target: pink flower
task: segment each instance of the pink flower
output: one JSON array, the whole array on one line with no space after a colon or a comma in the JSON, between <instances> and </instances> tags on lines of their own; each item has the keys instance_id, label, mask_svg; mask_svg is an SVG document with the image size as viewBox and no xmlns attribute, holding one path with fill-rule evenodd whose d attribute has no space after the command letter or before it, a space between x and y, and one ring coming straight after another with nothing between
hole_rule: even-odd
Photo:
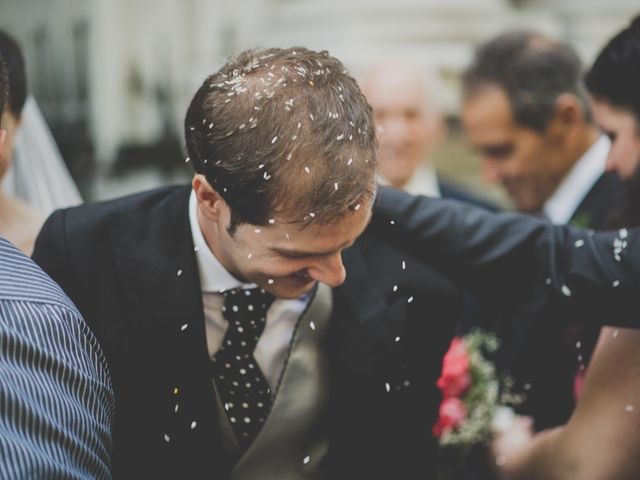
<instances>
[{"instance_id":1,"label":"pink flower","mask_svg":"<svg viewBox=\"0 0 640 480\"><path fill-rule=\"evenodd\" d=\"M464 342L458 337L453 339L449 348L443 359L443 365L441 375L437 382L437 386L441 389L444 398L457 397L464 393L468 389L471 384L471 376L469 372L469 356Z\"/></svg>"},{"instance_id":2,"label":"pink flower","mask_svg":"<svg viewBox=\"0 0 640 480\"><path fill-rule=\"evenodd\" d=\"M433 433L436 437L440 437L445 430L449 430L457 427L465 420L467 413L464 403L458 398L453 397L444 399L440 405L439 412L439 418L436 424L433 428Z\"/></svg>"}]
</instances>

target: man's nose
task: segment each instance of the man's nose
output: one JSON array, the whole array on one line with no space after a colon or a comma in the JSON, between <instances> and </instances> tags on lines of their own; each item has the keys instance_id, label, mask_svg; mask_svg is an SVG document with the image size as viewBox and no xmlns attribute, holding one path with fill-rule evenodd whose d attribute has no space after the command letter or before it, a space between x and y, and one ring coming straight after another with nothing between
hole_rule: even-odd
<instances>
[{"instance_id":1,"label":"man's nose","mask_svg":"<svg viewBox=\"0 0 640 480\"><path fill-rule=\"evenodd\" d=\"M403 119L387 119L382 125L382 130L379 136L379 141L382 143L393 144L404 141L409 136L407 124Z\"/></svg>"},{"instance_id":2,"label":"man's nose","mask_svg":"<svg viewBox=\"0 0 640 480\"><path fill-rule=\"evenodd\" d=\"M482 177L485 182L493 184L499 182L501 178L500 169L496 166L495 162L488 158L484 157L482 160Z\"/></svg>"},{"instance_id":3,"label":"man's nose","mask_svg":"<svg viewBox=\"0 0 640 480\"><path fill-rule=\"evenodd\" d=\"M309 272L311 277L315 280L328 285L332 287L336 287L343 283L346 277L346 271L343 264L341 254L339 253L335 253L319 259Z\"/></svg>"}]
</instances>

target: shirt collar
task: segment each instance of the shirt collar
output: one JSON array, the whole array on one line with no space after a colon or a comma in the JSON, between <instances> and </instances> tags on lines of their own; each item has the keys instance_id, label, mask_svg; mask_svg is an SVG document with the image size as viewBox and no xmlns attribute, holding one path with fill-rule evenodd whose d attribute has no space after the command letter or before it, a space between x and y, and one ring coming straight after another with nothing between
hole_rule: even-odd
<instances>
[{"instance_id":1,"label":"shirt collar","mask_svg":"<svg viewBox=\"0 0 640 480\"><path fill-rule=\"evenodd\" d=\"M543 208L544 213L553 224L564 224L568 223L580 204L600 177L605 171L606 160L611 144L609 138L602 135L580 158L564 178L552 196L548 199Z\"/></svg>"},{"instance_id":2,"label":"shirt collar","mask_svg":"<svg viewBox=\"0 0 640 480\"><path fill-rule=\"evenodd\" d=\"M205 240L199 225L197 214L197 200L193 189L190 194L189 205L189 219L194 248L201 286L202 292L219 292L239 287L248 288L255 287L255 284L244 284L229 273L215 256L209 247Z\"/></svg>"},{"instance_id":3,"label":"shirt collar","mask_svg":"<svg viewBox=\"0 0 640 480\"><path fill-rule=\"evenodd\" d=\"M413 176L409 180L401 189L413 195L423 195L437 197L441 196L435 169L429 165L421 164L416 169ZM385 178L379 175L378 178L378 183L384 186L389 186L390 184Z\"/></svg>"}]
</instances>

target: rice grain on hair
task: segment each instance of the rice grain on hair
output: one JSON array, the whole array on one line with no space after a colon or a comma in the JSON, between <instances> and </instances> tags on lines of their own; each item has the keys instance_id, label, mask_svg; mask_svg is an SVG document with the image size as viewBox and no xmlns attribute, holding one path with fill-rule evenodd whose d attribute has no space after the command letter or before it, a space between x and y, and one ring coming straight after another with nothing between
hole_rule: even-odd
<instances>
[{"instance_id":1,"label":"rice grain on hair","mask_svg":"<svg viewBox=\"0 0 640 480\"><path fill-rule=\"evenodd\" d=\"M265 225L270 218L278 216L290 222L304 224L310 222L333 223L358 204L371 199L375 191L376 144L372 111L354 79L348 74L342 63L325 52L316 52L303 48L276 49L247 50L231 59L217 72L206 79L192 100L185 119L185 137L190 162L197 173L202 173L230 207L232 214L231 229L242 223ZM333 188L336 183L340 183L341 189Z\"/></svg>"}]
</instances>

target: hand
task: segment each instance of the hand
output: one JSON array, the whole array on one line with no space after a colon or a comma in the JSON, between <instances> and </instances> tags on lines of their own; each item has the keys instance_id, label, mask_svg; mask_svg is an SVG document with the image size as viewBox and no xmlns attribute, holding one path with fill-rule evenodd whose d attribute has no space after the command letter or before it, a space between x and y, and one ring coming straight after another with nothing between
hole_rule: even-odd
<instances>
[{"instance_id":1,"label":"hand","mask_svg":"<svg viewBox=\"0 0 640 480\"><path fill-rule=\"evenodd\" d=\"M533 419L528 416L515 416L507 429L496 435L491 445L491 451L495 460L495 464L499 471L502 471L508 460L516 456L529 446L534 437L533 424Z\"/></svg>"}]
</instances>

